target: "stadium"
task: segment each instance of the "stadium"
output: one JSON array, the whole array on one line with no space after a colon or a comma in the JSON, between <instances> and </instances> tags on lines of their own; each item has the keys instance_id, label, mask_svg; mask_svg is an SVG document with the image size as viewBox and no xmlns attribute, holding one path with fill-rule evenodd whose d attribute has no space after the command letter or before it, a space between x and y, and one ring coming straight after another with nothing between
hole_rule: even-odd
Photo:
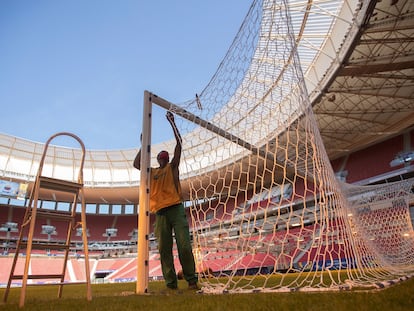
<instances>
[{"instance_id":1,"label":"stadium","mask_svg":"<svg viewBox=\"0 0 414 311\"><path fill-rule=\"evenodd\" d=\"M183 103L172 103L161 94L145 93L143 139L148 142L151 136L151 108L155 105L174 113L183 139L183 157L180 169L185 204L190 227L202 294L224 294L294 292L335 292L345 290L382 288L411 278L414 270L414 101L413 74L414 2L407 0L382 1L334 0L284 1L258 0L253 2L240 29L217 71L201 93ZM62 131L43 144L4 134L0 134L0 227L2 249L0 278L6 304L10 288L21 293L20 306L24 306L26 285L59 284L59 296L64 285L86 283L86 298L93 301L90 284L138 283L136 293L148 292L147 284L162 279L156 240L153 233L154 219L140 202L142 174L131 166L138 149L99 151L85 149L81 138ZM173 150L174 141L149 146L151 167L156 165L155 155L161 150ZM78 149L53 144L53 139L61 135L70 137L80 144ZM177 255L176 270L181 269Z\"/></svg>"}]
</instances>

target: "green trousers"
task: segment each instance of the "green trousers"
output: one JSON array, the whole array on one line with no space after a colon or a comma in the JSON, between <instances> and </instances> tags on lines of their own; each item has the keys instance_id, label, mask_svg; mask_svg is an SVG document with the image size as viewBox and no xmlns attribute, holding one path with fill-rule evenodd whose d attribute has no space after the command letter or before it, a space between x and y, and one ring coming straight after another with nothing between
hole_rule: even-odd
<instances>
[{"instance_id":1,"label":"green trousers","mask_svg":"<svg viewBox=\"0 0 414 311\"><path fill-rule=\"evenodd\" d=\"M158 241L158 247L159 251L163 276L167 287L172 288L177 288L177 274L174 266L173 245L173 231L174 233L180 262L182 267L184 279L190 284L198 282L195 269L195 264L190 237L189 227L183 204L178 204L163 209L156 213L155 231L155 235Z\"/></svg>"}]
</instances>

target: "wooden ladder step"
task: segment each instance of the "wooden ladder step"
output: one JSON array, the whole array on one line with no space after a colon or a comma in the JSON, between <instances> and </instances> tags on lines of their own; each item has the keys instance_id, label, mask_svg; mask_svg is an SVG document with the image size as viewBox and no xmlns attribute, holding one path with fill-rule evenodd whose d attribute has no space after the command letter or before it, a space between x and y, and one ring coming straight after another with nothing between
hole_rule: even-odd
<instances>
[{"instance_id":1,"label":"wooden ladder step","mask_svg":"<svg viewBox=\"0 0 414 311\"><path fill-rule=\"evenodd\" d=\"M88 284L84 281L72 282L59 282L55 281L57 282L38 283L34 283L28 284L26 285L31 287L35 286L58 286L69 285L73 285Z\"/></svg>"},{"instance_id":2,"label":"wooden ladder step","mask_svg":"<svg viewBox=\"0 0 414 311\"><path fill-rule=\"evenodd\" d=\"M30 279L56 279L58 278L60 279L65 276L62 274L40 274L38 275L28 275L27 278ZM23 279L24 276L22 275L14 275L13 274L12 279L19 280Z\"/></svg>"},{"instance_id":3,"label":"wooden ladder step","mask_svg":"<svg viewBox=\"0 0 414 311\"><path fill-rule=\"evenodd\" d=\"M70 221L74 219L75 217L70 214L71 213L59 212L47 211L41 210L37 210L36 213L37 217L48 218L58 220L63 220Z\"/></svg>"},{"instance_id":4,"label":"wooden ladder step","mask_svg":"<svg viewBox=\"0 0 414 311\"><path fill-rule=\"evenodd\" d=\"M39 176L39 187L42 188L48 189L65 192L78 193L78 192L83 186L83 184L68 181L64 180L56 179L48 177L43 176Z\"/></svg>"},{"instance_id":5,"label":"wooden ladder step","mask_svg":"<svg viewBox=\"0 0 414 311\"><path fill-rule=\"evenodd\" d=\"M62 250L67 250L69 249L69 245L52 243L40 243L36 242L38 243L32 243L32 249L45 249ZM20 248L27 248L27 242L21 242L20 244Z\"/></svg>"}]
</instances>

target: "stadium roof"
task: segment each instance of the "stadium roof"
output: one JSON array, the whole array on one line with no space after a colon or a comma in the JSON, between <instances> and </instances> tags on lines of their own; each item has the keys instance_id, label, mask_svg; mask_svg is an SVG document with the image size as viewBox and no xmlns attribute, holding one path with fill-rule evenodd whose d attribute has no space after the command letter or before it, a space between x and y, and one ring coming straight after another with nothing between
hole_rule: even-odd
<instances>
[{"instance_id":1,"label":"stadium roof","mask_svg":"<svg viewBox=\"0 0 414 311\"><path fill-rule=\"evenodd\" d=\"M332 160L407 131L414 123L414 2L409 0L372 1L338 0L300 1L290 1L291 17L299 47L299 54L308 90L318 124L329 158ZM125 150L97 151L87 150L84 170L85 194L87 201L96 202L136 203L139 183L139 172L131 166L137 149ZM30 181L34 180L45 145L8 135L0 135L0 173L3 179ZM80 150L53 146L55 156L50 169L70 176L73 172L73 163L67 160L73 154L79 154Z\"/></svg>"}]
</instances>

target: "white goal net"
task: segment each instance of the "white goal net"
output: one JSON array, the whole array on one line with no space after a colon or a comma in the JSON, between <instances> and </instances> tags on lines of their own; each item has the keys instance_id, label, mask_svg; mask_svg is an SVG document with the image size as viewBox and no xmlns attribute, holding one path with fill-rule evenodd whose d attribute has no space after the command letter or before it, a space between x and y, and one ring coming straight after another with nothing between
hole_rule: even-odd
<instances>
[{"instance_id":1,"label":"white goal net","mask_svg":"<svg viewBox=\"0 0 414 311\"><path fill-rule=\"evenodd\" d=\"M413 181L407 180L396 185L357 187L342 184L336 179L323 145L308 96L300 63L294 31L298 21L292 18L286 1L254 1L233 43L209 84L195 99L178 105L171 105L168 109L186 118L175 118L183 136L183 155L180 170L190 216L195 256L203 292L212 293L258 291L325 290L340 289L358 286L373 286L410 275L414 267L414 237L409 208L412 193ZM319 2L320 17L324 16L323 0ZM157 146L171 151L174 143Z\"/></svg>"}]
</instances>

